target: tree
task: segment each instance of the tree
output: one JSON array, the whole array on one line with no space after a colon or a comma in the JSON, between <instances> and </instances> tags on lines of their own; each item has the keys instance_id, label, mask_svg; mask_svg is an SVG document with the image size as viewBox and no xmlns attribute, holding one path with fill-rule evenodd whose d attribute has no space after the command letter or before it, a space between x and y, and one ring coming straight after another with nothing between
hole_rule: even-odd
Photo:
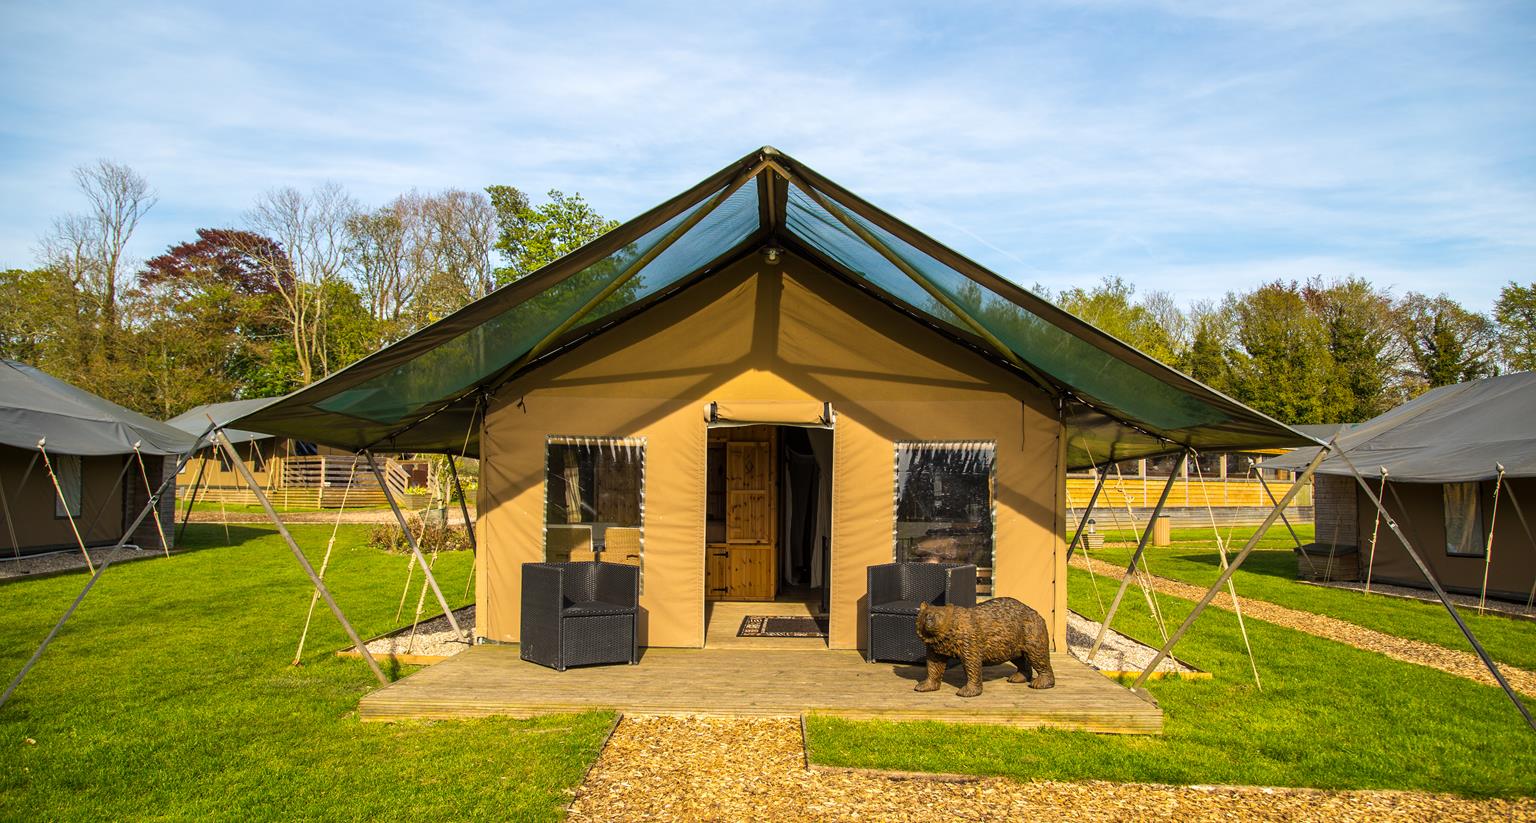
<instances>
[{"instance_id":1,"label":"tree","mask_svg":"<svg viewBox=\"0 0 1536 823\"><path fill-rule=\"evenodd\" d=\"M268 258L269 252L261 248L241 249L261 263L261 270L267 272L285 310L284 317L299 382L304 385L325 374L328 360L325 349L326 283L343 278L349 258L350 238L346 227L358 208L355 202L338 184L326 183L305 194L293 188L272 189L262 194L246 219L250 233L271 238L285 254L286 260ZM287 265L288 274L280 274Z\"/></svg>"},{"instance_id":2,"label":"tree","mask_svg":"<svg viewBox=\"0 0 1536 823\"><path fill-rule=\"evenodd\" d=\"M238 397L260 397L274 392L266 379L274 341L285 336L284 314L279 293L280 287L292 289L292 270L281 247L269 238L233 229L198 229L198 240L174 245L166 253L148 261L139 273L133 295L143 328L136 336L136 353L146 370L141 387L145 403L159 416L170 416L198 404ZM276 389L292 388L285 383Z\"/></svg>"},{"instance_id":3,"label":"tree","mask_svg":"<svg viewBox=\"0 0 1536 823\"><path fill-rule=\"evenodd\" d=\"M494 246L508 263L495 271L498 286L519 279L615 228L619 222L603 218L578 194L566 195L556 189L548 192L549 202L533 207L525 194L514 187L498 185L486 188L496 215L498 234Z\"/></svg>"},{"instance_id":4,"label":"tree","mask_svg":"<svg viewBox=\"0 0 1536 823\"><path fill-rule=\"evenodd\" d=\"M1469 311L1443 293L1433 298L1411 291L1398 304L1394 312L1398 334L1407 352L1407 369L1409 377L1419 389L1444 386L1495 375L1497 371L1494 355L1498 342L1493 323L1484 315Z\"/></svg>"},{"instance_id":5,"label":"tree","mask_svg":"<svg viewBox=\"0 0 1536 823\"><path fill-rule=\"evenodd\" d=\"M1330 386L1334 365L1329 349L1328 328L1308 309L1297 284L1276 281L1241 296L1229 295L1226 306L1235 320L1235 349L1228 354L1231 392L1238 399L1283 422L1301 424L1335 422L1340 411L1332 400Z\"/></svg>"},{"instance_id":6,"label":"tree","mask_svg":"<svg viewBox=\"0 0 1536 823\"><path fill-rule=\"evenodd\" d=\"M1327 333L1329 351L1333 361L1333 374L1329 384L1336 394L1330 403L1336 410L1336 418L1327 422L1357 422L1371 419L1394 405L1391 389L1400 358L1394 334L1390 296L1375 290L1366 280L1356 277L1327 282L1315 277L1302 288L1301 294L1309 312L1320 320Z\"/></svg>"},{"instance_id":7,"label":"tree","mask_svg":"<svg viewBox=\"0 0 1536 823\"><path fill-rule=\"evenodd\" d=\"M1522 286L1512 281L1502 289L1494 307L1494 316L1498 325L1498 334L1503 362L1507 368L1513 371L1527 371L1536 370L1536 281L1529 286Z\"/></svg>"},{"instance_id":8,"label":"tree","mask_svg":"<svg viewBox=\"0 0 1536 823\"><path fill-rule=\"evenodd\" d=\"M1176 362L1178 344L1174 334L1183 334L1184 317L1166 295L1151 294L1152 304L1134 302L1135 288L1118 277L1105 277L1099 285L1087 290L1076 288L1066 289L1058 296L1058 305L1075 315L1160 361L1170 364Z\"/></svg>"},{"instance_id":9,"label":"tree","mask_svg":"<svg viewBox=\"0 0 1536 823\"><path fill-rule=\"evenodd\" d=\"M1208 301L1194 304L1188 314L1191 331L1191 339L1178 364L1191 377L1221 391L1230 391L1227 353L1230 347L1231 323L1218 307Z\"/></svg>"}]
</instances>

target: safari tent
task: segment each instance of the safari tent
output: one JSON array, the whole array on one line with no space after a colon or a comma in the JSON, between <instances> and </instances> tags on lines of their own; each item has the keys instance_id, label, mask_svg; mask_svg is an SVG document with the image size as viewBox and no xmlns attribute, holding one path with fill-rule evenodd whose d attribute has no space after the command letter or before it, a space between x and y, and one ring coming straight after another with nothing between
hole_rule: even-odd
<instances>
[{"instance_id":1,"label":"safari tent","mask_svg":"<svg viewBox=\"0 0 1536 823\"><path fill-rule=\"evenodd\" d=\"M115 544L134 523L140 524L127 540L142 547L159 549L173 539L174 499L170 494L158 498L155 516L140 520L136 516L174 468L174 457L191 447L195 437L122 407L20 362L0 360L0 518L4 518L1 555L10 556Z\"/></svg>"},{"instance_id":2,"label":"safari tent","mask_svg":"<svg viewBox=\"0 0 1536 823\"><path fill-rule=\"evenodd\" d=\"M1282 448L1315 442L1155 361L945 247L778 151L764 147L563 258L309 387L233 422L238 426L347 449L465 454L480 458L476 634L486 642L517 642L522 563L592 555L641 567L642 645L703 646L709 600L820 597L830 612L829 646L859 648L867 566L897 559L975 561L991 594L1020 598L1046 616L1059 647L1066 642L1066 472L1109 462L1173 454Z\"/></svg>"},{"instance_id":3,"label":"safari tent","mask_svg":"<svg viewBox=\"0 0 1536 823\"><path fill-rule=\"evenodd\" d=\"M1521 372L1434 389L1370 421L1338 431L1335 454L1316 468L1316 533L1320 552L1358 552L1361 580L1418 587L1430 585L1399 541L1389 535L1386 517L1402 529L1445 590L1526 601L1536 589L1536 543L1531 532L1536 516L1536 373ZM1315 456L1316 448L1303 448L1272 463L1284 467L1302 467ZM1351 471L1352 463L1385 507L1378 510Z\"/></svg>"}]
</instances>

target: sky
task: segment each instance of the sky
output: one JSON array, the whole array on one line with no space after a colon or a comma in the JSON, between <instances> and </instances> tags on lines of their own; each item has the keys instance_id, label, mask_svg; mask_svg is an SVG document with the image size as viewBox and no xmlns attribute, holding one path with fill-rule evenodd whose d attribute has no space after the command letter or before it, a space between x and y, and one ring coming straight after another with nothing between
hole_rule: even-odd
<instances>
[{"instance_id":1,"label":"sky","mask_svg":"<svg viewBox=\"0 0 1536 823\"><path fill-rule=\"evenodd\" d=\"M1013 281L1057 291L1119 275L1142 292L1164 290L1185 304L1274 280L1359 275L1394 292L1444 293L1486 312L1508 280L1536 281L1536 3L1439 0L1333 0L1329 2L1158 0L908 5L900 3L625 4L497 3L24 3L0 0L0 267L34 266L38 241L56 217L85 208L70 170L101 157L132 165L160 195L129 249L143 260L207 227L237 226L262 190L339 182L364 203L378 205L405 191L511 184L529 192L578 191L606 216L625 220L661 202L757 147L770 144Z\"/></svg>"}]
</instances>

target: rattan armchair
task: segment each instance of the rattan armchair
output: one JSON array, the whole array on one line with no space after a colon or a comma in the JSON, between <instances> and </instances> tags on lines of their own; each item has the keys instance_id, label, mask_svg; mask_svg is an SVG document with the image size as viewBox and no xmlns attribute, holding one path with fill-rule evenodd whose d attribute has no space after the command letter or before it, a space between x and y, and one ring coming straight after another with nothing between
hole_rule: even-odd
<instances>
[{"instance_id":1,"label":"rattan armchair","mask_svg":"<svg viewBox=\"0 0 1536 823\"><path fill-rule=\"evenodd\" d=\"M604 663L637 663L637 626L640 569L633 565L599 561L555 563L527 563L523 565L520 658L564 672L567 667Z\"/></svg>"},{"instance_id":2,"label":"rattan armchair","mask_svg":"<svg viewBox=\"0 0 1536 823\"><path fill-rule=\"evenodd\" d=\"M916 617L921 604L975 606L977 566L966 563L884 563L868 567L868 661L919 663L926 659L926 647L916 633Z\"/></svg>"}]
</instances>

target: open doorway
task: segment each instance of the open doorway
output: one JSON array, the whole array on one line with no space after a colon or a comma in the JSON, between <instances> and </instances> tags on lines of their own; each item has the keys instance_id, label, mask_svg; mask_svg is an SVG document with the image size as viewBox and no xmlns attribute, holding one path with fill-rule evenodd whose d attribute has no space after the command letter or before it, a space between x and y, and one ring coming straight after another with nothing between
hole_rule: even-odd
<instances>
[{"instance_id":1,"label":"open doorway","mask_svg":"<svg viewBox=\"0 0 1536 823\"><path fill-rule=\"evenodd\" d=\"M706 493L706 645L749 645L748 640L799 642L791 645L825 645L831 521L832 430L806 426L754 425L711 428L709 433Z\"/></svg>"}]
</instances>

